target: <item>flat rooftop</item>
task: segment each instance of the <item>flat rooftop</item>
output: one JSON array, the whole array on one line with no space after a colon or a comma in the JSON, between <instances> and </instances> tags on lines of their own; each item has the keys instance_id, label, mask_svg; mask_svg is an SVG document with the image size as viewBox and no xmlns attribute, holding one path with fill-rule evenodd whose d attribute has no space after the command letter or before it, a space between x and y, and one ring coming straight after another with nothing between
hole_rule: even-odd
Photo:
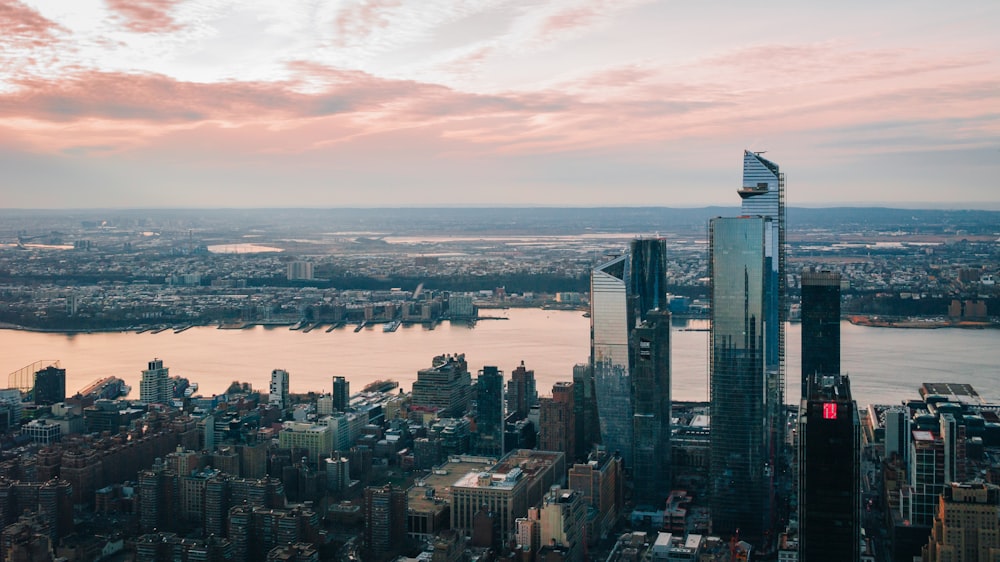
<instances>
[{"instance_id":1,"label":"flat rooftop","mask_svg":"<svg viewBox=\"0 0 1000 562\"><path fill-rule=\"evenodd\" d=\"M416 479L415 484L407 491L409 508L418 512L434 511L435 506L444 506L443 502L451 502L451 488L457 480L472 472L477 473L487 469L493 464L493 459L485 457L455 457L452 459L436 467L427 475ZM433 490L433 496L427 497L428 490Z\"/></svg>"}]
</instances>

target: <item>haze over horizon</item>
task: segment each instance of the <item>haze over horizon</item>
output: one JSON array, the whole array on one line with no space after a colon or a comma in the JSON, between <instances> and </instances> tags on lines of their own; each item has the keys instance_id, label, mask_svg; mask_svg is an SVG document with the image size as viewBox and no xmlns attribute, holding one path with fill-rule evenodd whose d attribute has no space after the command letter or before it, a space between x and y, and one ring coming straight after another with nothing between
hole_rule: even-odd
<instances>
[{"instance_id":1,"label":"haze over horizon","mask_svg":"<svg viewBox=\"0 0 1000 562\"><path fill-rule=\"evenodd\" d=\"M983 0L953 6L925 1L807 5L778 1L701 3L581 0L376 0L327 3L213 0L0 0L0 204L5 208L280 208L526 206L735 206L743 149L763 151L788 175L788 206L884 206L900 208L1000 209L1000 41L1000 4Z\"/></svg>"}]
</instances>

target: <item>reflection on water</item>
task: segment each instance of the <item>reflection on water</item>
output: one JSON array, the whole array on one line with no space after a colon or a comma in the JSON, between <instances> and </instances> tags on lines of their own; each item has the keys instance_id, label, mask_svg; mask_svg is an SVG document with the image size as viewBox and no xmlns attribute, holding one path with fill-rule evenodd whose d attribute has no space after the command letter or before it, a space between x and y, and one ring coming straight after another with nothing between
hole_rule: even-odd
<instances>
[{"instance_id":1,"label":"reflection on water","mask_svg":"<svg viewBox=\"0 0 1000 562\"><path fill-rule=\"evenodd\" d=\"M133 387L133 397L137 397L140 372L152 358L161 358L172 373L197 381L203 394L222 393L233 380L248 381L256 388L266 389L270 371L278 367L290 371L292 392L330 391L332 376L347 376L354 391L377 379L394 378L408 391L419 369L429 366L433 355L464 352L473 374L485 365L496 365L508 375L522 359L535 373L540 394L548 394L554 382L572 380L572 365L587 361L589 353L589 320L577 311L553 311L534 309L487 311L509 319L480 321L474 328L446 322L431 330L419 325L403 326L395 332L383 332L379 324L354 333L351 325L329 332L319 328L306 333L283 328L236 330L193 328L180 333L101 333L69 335L0 330L0 373L11 373L39 359L58 359L67 371L67 391L72 393L101 376L119 376ZM944 381L971 383L986 398L1000 401L1000 330L909 330L860 327L842 323L842 367L851 375L853 392L860 403L895 403L914 396L921 382ZM672 393L675 400L707 400L708 322L704 320L674 321L672 337ZM798 389L800 325L792 324L787 329L787 379L792 390Z\"/></svg>"}]
</instances>

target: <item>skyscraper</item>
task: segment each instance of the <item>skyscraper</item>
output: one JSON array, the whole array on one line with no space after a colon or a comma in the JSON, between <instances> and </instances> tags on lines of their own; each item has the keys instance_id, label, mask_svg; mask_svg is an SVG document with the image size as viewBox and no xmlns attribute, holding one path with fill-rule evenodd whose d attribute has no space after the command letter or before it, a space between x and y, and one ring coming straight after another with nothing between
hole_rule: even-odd
<instances>
[{"instance_id":1,"label":"skyscraper","mask_svg":"<svg viewBox=\"0 0 1000 562\"><path fill-rule=\"evenodd\" d=\"M574 383L568 382L556 382L553 386L551 397L544 397L539 400L539 436L538 449L548 451L559 451L564 453L567 459L571 459L575 455L576 449L575 439L576 435L576 422L574 396Z\"/></svg>"},{"instance_id":2,"label":"skyscraper","mask_svg":"<svg viewBox=\"0 0 1000 562\"><path fill-rule=\"evenodd\" d=\"M1000 533L997 529L997 522L1000 517L1000 489L995 485L981 482L967 483L951 482L939 497L937 512L929 542L922 549L922 562L942 562L954 560L995 560L1000 554Z\"/></svg>"},{"instance_id":3,"label":"skyscraper","mask_svg":"<svg viewBox=\"0 0 1000 562\"><path fill-rule=\"evenodd\" d=\"M275 369L272 371L269 389L268 402L281 410L290 406L289 399L289 374L286 370L280 369Z\"/></svg>"},{"instance_id":4,"label":"skyscraper","mask_svg":"<svg viewBox=\"0 0 1000 562\"><path fill-rule=\"evenodd\" d=\"M401 550L406 537L407 523L407 495L405 490L389 485L382 487L367 487L364 492L364 548L368 559L379 561L390 559L392 554Z\"/></svg>"},{"instance_id":5,"label":"skyscraper","mask_svg":"<svg viewBox=\"0 0 1000 562\"><path fill-rule=\"evenodd\" d=\"M741 217L717 218L710 222L712 319L710 340L711 439L710 491L714 531L725 534L740 530L740 535L753 542L762 540L774 522L774 475L781 456L784 433L785 276L784 269L785 210L784 205L784 176L777 165L756 153L745 150L742 187L737 191L742 200Z\"/></svg>"},{"instance_id":6,"label":"skyscraper","mask_svg":"<svg viewBox=\"0 0 1000 562\"><path fill-rule=\"evenodd\" d=\"M666 309L665 270L665 241L657 239L638 239L631 242L630 251L594 268L591 279L591 361L602 444L608 451L621 453L625 466L632 466L633 423L632 385L630 374L635 358L635 351L629 344L631 329L644 321L649 310Z\"/></svg>"},{"instance_id":7,"label":"skyscraper","mask_svg":"<svg viewBox=\"0 0 1000 562\"><path fill-rule=\"evenodd\" d=\"M155 359L148 363L148 369L142 371L140 386L140 401L147 403L166 403L170 401L172 397L172 384L169 377L169 368L163 367L163 362L159 359Z\"/></svg>"},{"instance_id":8,"label":"skyscraper","mask_svg":"<svg viewBox=\"0 0 1000 562\"><path fill-rule=\"evenodd\" d=\"M65 381L66 371L53 365L50 365L44 369L37 371L34 376L34 382L32 394L34 403L40 405L51 405L65 400Z\"/></svg>"},{"instance_id":9,"label":"skyscraper","mask_svg":"<svg viewBox=\"0 0 1000 562\"><path fill-rule=\"evenodd\" d=\"M767 440L764 354L766 306L764 291L766 281L765 242L770 220L762 217L716 218L710 222L711 281L710 382L711 413L709 489L714 532L729 536L739 529L741 536L752 542L762 537L768 519L767 498L769 486Z\"/></svg>"},{"instance_id":10,"label":"skyscraper","mask_svg":"<svg viewBox=\"0 0 1000 562\"><path fill-rule=\"evenodd\" d=\"M671 488L670 467L671 410L670 373L670 313L665 311L649 311L646 321L632 331L632 346L637 351L632 372L633 403L634 407L633 426L634 439L632 472L634 483L634 496L637 502L650 503L654 506L660 506L667 497Z\"/></svg>"},{"instance_id":11,"label":"skyscraper","mask_svg":"<svg viewBox=\"0 0 1000 562\"><path fill-rule=\"evenodd\" d=\"M801 355L801 370L802 399L807 397L807 380L814 375L833 375L840 374L840 291L841 277L839 273L827 271L804 270L801 275L802 308Z\"/></svg>"},{"instance_id":12,"label":"skyscraper","mask_svg":"<svg viewBox=\"0 0 1000 562\"><path fill-rule=\"evenodd\" d=\"M860 418L856 402L852 399L848 377L837 375L811 375L807 381L807 397L801 401L799 413L799 560L834 560L848 562L860 560L860 514L860 451L861 439Z\"/></svg>"},{"instance_id":13,"label":"skyscraper","mask_svg":"<svg viewBox=\"0 0 1000 562\"><path fill-rule=\"evenodd\" d=\"M507 399L507 412L516 414L516 419L524 419L527 417L531 407L537 404L538 398L536 383L533 370L527 370L523 360L520 364L512 373L512 377L508 384Z\"/></svg>"},{"instance_id":14,"label":"skyscraper","mask_svg":"<svg viewBox=\"0 0 1000 562\"><path fill-rule=\"evenodd\" d=\"M346 412L350 401L349 382L345 377L339 376L334 376L332 389L333 407L336 411Z\"/></svg>"},{"instance_id":15,"label":"skyscraper","mask_svg":"<svg viewBox=\"0 0 1000 562\"><path fill-rule=\"evenodd\" d=\"M474 447L477 454L487 456L501 456L504 452L503 438L504 434L504 373L494 366L485 366L479 371L477 382L476 433Z\"/></svg>"},{"instance_id":16,"label":"skyscraper","mask_svg":"<svg viewBox=\"0 0 1000 562\"><path fill-rule=\"evenodd\" d=\"M472 391L471 380L464 354L435 356L432 361L432 368L418 370L416 381L412 384L412 406L438 410L441 417L461 417L467 412Z\"/></svg>"}]
</instances>

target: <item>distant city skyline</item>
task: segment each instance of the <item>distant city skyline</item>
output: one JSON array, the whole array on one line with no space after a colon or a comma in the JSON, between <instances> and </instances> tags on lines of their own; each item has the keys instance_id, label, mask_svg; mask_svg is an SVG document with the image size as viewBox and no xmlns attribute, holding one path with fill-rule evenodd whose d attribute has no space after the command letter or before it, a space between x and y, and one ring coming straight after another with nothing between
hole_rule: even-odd
<instances>
[{"instance_id":1,"label":"distant city skyline","mask_svg":"<svg viewBox=\"0 0 1000 562\"><path fill-rule=\"evenodd\" d=\"M662 207L730 206L741 169L732 163L741 150L766 151L790 174L789 206L869 206L1000 209L1000 47L995 38L1000 5L984 0L954 6L929 2L794 4L771 1L717 4L582 0L525 1L381 0L330 3L249 1L7 0L0 11L0 164L5 172L0 201L4 208L230 208L304 207L623 206L634 200Z\"/></svg>"}]
</instances>

